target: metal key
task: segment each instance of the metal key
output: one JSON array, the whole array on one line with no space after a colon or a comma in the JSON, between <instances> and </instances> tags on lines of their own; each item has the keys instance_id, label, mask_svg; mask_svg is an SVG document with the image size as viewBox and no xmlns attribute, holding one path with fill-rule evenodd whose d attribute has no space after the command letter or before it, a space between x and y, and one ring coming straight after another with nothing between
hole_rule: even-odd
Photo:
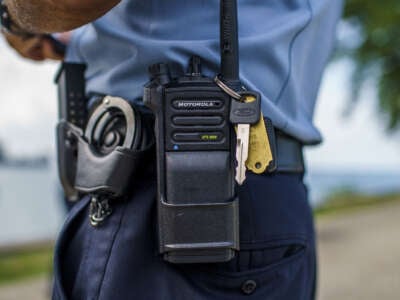
<instances>
[{"instance_id":1,"label":"metal key","mask_svg":"<svg viewBox=\"0 0 400 300\"><path fill-rule=\"evenodd\" d=\"M246 177L245 173L246 171L246 161L248 157L249 138L250 130L250 124L238 124L237 127L236 156L237 164L236 171L236 175L235 179L239 185L242 185Z\"/></svg>"},{"instance_id":2,"label":"metal key","mask_svg":"<svg viewBox=\"0 0 400 300\"><path fill-rule=\"evenodd\" d=\"M264 118L261 114L260 120L257 124L250 126L249 143L249 149L248 158L246 164L247 169L251 171L256 174L260 174L265 172L273 160L273 156L270 138L267 131L265 124Z\"/></svg>"},{"instance_id":3,"label":"metal key","mask_svg":"<svg viewBox=\"0 0 400 300\"><path fill-rule=\"evenodd\" d=\"M241 93L241 101L233 100L231 107L230 120L232 124L236 124L237 137L236 146L236 158L237 162L236 175L235 179L239 185L242 185L246 177L246 162L249 152L249 148L250 126L259 122L261 113L260 112L260 98L259 94L252 92L246 92Z\"/></svg>"}]
</instances>

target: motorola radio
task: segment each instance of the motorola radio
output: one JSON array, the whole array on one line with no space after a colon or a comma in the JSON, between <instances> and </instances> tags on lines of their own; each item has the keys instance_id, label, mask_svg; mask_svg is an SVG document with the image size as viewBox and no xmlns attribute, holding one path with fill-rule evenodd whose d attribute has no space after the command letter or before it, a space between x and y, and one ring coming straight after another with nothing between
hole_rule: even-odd
<instances>
[{"instance_id":1,"label":"motorola radio","mask_svg":"<svg viewBox=\"0 0 400 300\"><path fill-rule=\"evenodd\" d=\"M236 138L230 119L232 97L215 82L221 82L230 89L236 91L241 87L239 79L237 17L237 7L236 0L221 0L220 17L221 73L217 79L202 76L200 57L194 56L190 59L187 74L178 78L171 78L168 65L161 63L149 67L150 81L144 88L144 104L154 112L158 171L158 220L159 246L165 260L174 263L202 263L227 261L233 258L239 247L239 206L235 191L235 146Z\"/></svg>"}]
</instances>

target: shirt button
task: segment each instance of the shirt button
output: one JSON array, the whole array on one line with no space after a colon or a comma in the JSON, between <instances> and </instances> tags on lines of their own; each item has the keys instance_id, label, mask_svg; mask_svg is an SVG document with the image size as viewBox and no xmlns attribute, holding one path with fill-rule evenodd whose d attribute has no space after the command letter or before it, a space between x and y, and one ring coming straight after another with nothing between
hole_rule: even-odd
<instances>
[{"instance_id":1,"label":"shirt button","mask_svg":"<svg viewBox=\"0 0 400 300\"><path fill-rule=\"evenodd\" d=\"M241 290L242 288L243 293L248 295L252 294L255 290L257 286L257 283L253 280L246 280L242 285Z\"/></svg>"}]
</instances>

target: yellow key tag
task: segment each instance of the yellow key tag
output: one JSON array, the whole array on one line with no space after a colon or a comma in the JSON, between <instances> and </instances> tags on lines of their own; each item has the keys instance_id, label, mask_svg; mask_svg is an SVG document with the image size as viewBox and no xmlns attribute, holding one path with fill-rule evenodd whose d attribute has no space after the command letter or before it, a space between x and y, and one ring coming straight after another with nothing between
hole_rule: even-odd
<instances>
[{"instance_id":1,"label":"yellow key tag","mask_svg":"<svg viewBox=\"0 0 400 300\"><path fill-rule=\"evenodd\" d=\"M273 156L269 139L264 120L262 114L258 123L250 127L249 146L248 158L246 162L246 167L254 173L259 174L264 173L273 159Z\"/></svg>"}]
</instances>

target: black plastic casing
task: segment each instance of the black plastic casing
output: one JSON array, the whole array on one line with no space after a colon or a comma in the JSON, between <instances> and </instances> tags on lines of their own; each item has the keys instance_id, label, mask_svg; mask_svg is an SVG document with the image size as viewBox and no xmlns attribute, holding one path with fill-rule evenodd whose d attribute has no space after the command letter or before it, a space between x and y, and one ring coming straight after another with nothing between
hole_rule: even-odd
<instances>
[{"instance_id":1,"label":"black plastic casing","mask_svg":"<svg viewBox=\"0 0 400 300\"><path fill-rule=\"evenodd\" d=\"M58 86L58 96L59 122L57 126L57 140L58 170L59 176L64 192L66 198L71 201L78 201L80 194L74 187L77 165L77 155L78 141L70 127L65 124L70 123L78 129L83 131L87 121L87 99L85 95L85 81L84 74L86 67L84 64L70 63L63 63L55 79L55 81Z\"/></svg>"},{"instance_id":2,"label":"black plastic casing","mask_svg":"<svg viewBox=\"0 0 400 300\"><path fill-rule=\"evenodd\" d=\"M85 95L85 80L84 73L86 68L86 64L72 63L67 63L63 62L55 79L55 81L58 86L58 95L59 119L66 121L82 129L85 127L87 120L88 113L87 108L87 99Z\"/></svg>"},{"instance_id":3,"label":"black plastic casing","mask_svg":"<svg viewBox=\"0 0 400 300\"><path fill-rule=\"evenodd\" d=\"M166 65L158 65L158 70L165 70L165 73L154 74L152 79L144 88L144 103L156 114L155 127L157 150L158 182L158 210L159 246L165 260L174 263L206 263L227 261L233 258L239 247L239 227L238 200L235 196L233 144L234 133L229 122L230 98L210 78L206 78L197 73L174 80L168 78Z\"/></svg>"}]
</instances>

